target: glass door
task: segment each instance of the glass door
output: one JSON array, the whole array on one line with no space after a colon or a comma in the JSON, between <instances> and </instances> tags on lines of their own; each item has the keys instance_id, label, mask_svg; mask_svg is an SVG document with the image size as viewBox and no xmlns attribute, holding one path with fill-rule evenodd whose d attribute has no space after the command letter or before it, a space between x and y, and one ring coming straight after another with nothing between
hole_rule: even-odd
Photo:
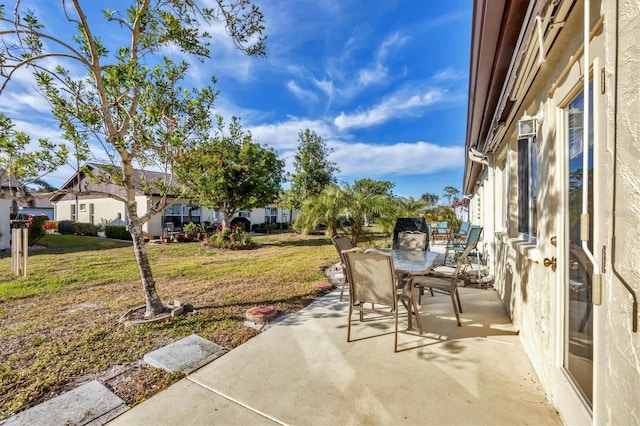
<instances>
[{"instance_id":1,"label":"glass door","mask_svg":"<svg viewBox=\"0 0 640 426\"><path fill-rule=\"evenodd\" d=\"M593 204L594 172L593 125L586 136L583 128L584 92L579 92L566 107L567 139L565 157L567 174L564 183L567 199L566 208L564 213L566 225L564 251L565 262L559 265L560 271L564 276L564 345L563 366L590 408L593 403L593 309L591 284L592 280L593 266L586 254L581 237L581 219L583 211L583 192L588 190L589 240L586 244L589 250L593 252L593 226L594 217ZM588 185L584 184L584 165L585 147L583 141L584 137L588 137ZM593 100L591 96L589 112L593 111ZM593 113L588 122L593 123Z\"/></svg>"}]
</instances>

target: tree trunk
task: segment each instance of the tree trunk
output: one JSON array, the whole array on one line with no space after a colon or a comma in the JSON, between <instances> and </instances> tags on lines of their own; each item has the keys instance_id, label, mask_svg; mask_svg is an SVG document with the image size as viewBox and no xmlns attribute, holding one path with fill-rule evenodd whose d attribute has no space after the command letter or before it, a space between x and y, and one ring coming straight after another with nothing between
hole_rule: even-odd
<instances>
[{"instance_id":1,"label":"tree trunk","mask_svg":"<svg viewBox=\"0 0 640 426\"><path fill-rule=\"evenodd\" d=\"M351 242L354 247L358 247L357 246L362 229L362 224L358 222L355 222L352 227L352 231Z\"/></svg>"},{"instance_id":2,"label":"tree trunk","mask_svg":"<svg viewBox=\"0 0 640 426\"><path fill-rule=\"evenodd\" d=\"M331 238L335 238L338 234L337 227L332 225L330 229Z\"/></svg>"},{"instance_id":3,"label":"tree trunk","mask_svg":"<svg viewBox=\"0 0 640 426\"><path fill-rule=\"evenodd\" d=\"M146 305L145 317L152 317L161 314L165 308L158 294L147 254L141 225L132 225L128 226L132 237L134 252L139 269L142 282L142 286Z\"/></svg>"}]
</instances>

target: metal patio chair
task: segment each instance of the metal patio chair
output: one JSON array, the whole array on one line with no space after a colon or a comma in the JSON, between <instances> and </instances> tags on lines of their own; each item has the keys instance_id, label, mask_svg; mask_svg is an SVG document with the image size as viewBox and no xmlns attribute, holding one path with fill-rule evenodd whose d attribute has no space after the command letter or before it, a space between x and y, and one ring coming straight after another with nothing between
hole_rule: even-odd
<instances>
[{"instance_id":1,"label":"metal patio chair","mask_svg":"<svg viewBox=\"0 0 640 426\"><path fill-rule=\"evenodd\" d=\"M390 254L377 252L364 253L357 248L343 252L346 262L346 267L349 278L350 301L349 306L347 341L351 343L351 324L353 311L358 311L361 322L365 313L374 313L380 315L394 317L394 352L397 352L398 328L398 301L406 299L401 290L396 287L396 274L394 269L393 258ZM369 303L373 304L371 308L365 307Z\"/></svg>"},{"instance_id":2,"label":"metal patio chair","mask_svg":"<svg viewBox=\"0 0 640 426\"><path fill-rule=\"evenodd\" d=\"M332 242L334 245L339 255L343 276L343 282L341 287L340 300L341 302L343 299L343 295L345 286L348 282L348 275L346 271L346 263L344 258L343 251L353 249L354 247L349 238L338 235L332 238Z\"/></svg>"},{"instance_id":3,"label":"metal patio chair","mask_svg":"<svg viewBox=\"0 0 640 426\"><path fill-rule=\"evenodd\" d=\"M421 299L425 289L429 289L432 295L435 292L450 295L458 326L461 326L460 313L462 312L462 308L458 292L458 281L462 278L470 253L475 250L483 229L482 227L472 227L469 231L465 248L458 260L452 273L444 273L436 270L425 276L418 276L414 277L414 287L419 288L419 303L421 303Z\"/></svg>"}]
</instances>

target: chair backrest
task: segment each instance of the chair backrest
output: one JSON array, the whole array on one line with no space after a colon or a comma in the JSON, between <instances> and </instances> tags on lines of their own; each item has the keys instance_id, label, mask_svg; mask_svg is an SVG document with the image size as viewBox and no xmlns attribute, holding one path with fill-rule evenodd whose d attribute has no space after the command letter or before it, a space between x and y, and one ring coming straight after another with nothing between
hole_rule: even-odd
<instances>
[{"instance_id":1,"label":"chair backrest","mask_svg":"<svg viewBox=\"0 0 640 426\"><path fill-rule=\"evenodd\" d=\"M399 233L398 238L398 250L417 251L425 251L427 248L427 233L416 231L404 231Z\"/></svg>"},{"instance_id":2,"label":"chair backrest","mask_svg":"<svg viewBox=\"0 0 640 426\"><path fill-rule=\"evenodd\" d=\"M342 253L344 250L348 250L354 248L349 238L341 236L337 236L332 238L332 242L339 254L341 263L345 264L344 258Z\"/></svg>"},{"instance_id":3,"label":"chair backrest","mask_svg":"<svg viewBox=\"0 0 640 426\"><path fill-rule=\"evenodd\" d=\"M349 278L350 293L351 303L369 303L380 304L388 306L396 306L397 302L397 297L395 281L395 273L392 256L386 253L374 252L364 253L357 249L352 249L344 252Z\"/></svg>"},{"instance_id":4,"label":"chair backrest","mask_svg":"<svg viewBox=\"0 0 640 426\"><path fill-rule=\"evenodd\" d=\"M475 248L478 242L482 232L483 228L479 226L475 225L471 225L468 231L467 238L467 239L465 243L465 251L468 247L472 246L474 248Z\"/></svg>"},{"instance_id":5,"label":"chair backrest","mask_svg":"<svg viewBox=\"0 0 640 426\"><path fill-rule=\"evenodd\" d=\"M412 218L397 218L394 228L392 249L398 249L398 236L400 232L407 231L417 231L427 233L429 232L429 228L426 221L423 217L416 217Z\"/></svg>"},{"instance_id":6,"label":"chair backrest","mask_svg":"<svg viewBox=\"0 0 640 426\"><path fill-rule=\"evenodd\" d=\"M470 228L470 222L466 221L463 221L457 234L460 235L467 235L468 232Z\"/></svg>"},{"instance_id":7,"label":"chair backrest","mask_svg":"<svg viewBox=\"0 0 640 426\"><path fill-rule=\"evenodd\" d=\"M448 222L444 221L441 221L437 222L437 229L438 233L446 233L448 229Z\"/></svg>"},{"instance_id":8,"label":"chair backrest","mask_svg":"<svg viewBox=\"0 0 640 426\"><path fill-rule=\"evenodd\" d=\"M458 260L455 271L453 275L453 284L456 285L457 278L460 272L461 268L467 265L467 259L470 253L475 250L482 232L483 228L479 226L474 225L470 227L465 248Z\"/></svg>"}]
</instances>

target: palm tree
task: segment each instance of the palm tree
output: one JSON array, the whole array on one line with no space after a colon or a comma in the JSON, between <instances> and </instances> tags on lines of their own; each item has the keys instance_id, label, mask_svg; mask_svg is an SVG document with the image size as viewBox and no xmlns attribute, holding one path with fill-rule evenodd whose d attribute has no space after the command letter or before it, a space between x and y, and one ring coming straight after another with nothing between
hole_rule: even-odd
<instances>
[{"instance_id":1,"label":"palm tree","mask_svg":"<svg viewBox=\"0 0 640 426\"><path fill-rule=\"evenodd\" d=\"M375 194L375 193L360 191L347 184L344 184L344 193L347 209L347 213L351 223L351 243L355 246L357 246L364 227L366 222L367 217L372 217L379 216L389 208L391 203L391 198L387 195Z\"/></svg>"},{"instance_id":2,"label":"palm tree","mask_svg":"<svg viewBox=\"0 0 640 426\"><path fill-rule=\"evenodd\" d=\"M336 185L332 184L326 186L320 194L303 202L300 211L295 220L294 227L302 230L303 233L307 233L315 229L321 225L326 225L332 238L337 235L340 222L344 219L345 205L345 196L343 190Z\"/></svg>"},{"instance_id":3,"label":"palm tree","mask_svg":"<svg viewBox=\"0 0 640 426\"><path fill-rule=\"evenodd\" d=\"M451 206L451 198L454 196L458 195L460 192L458 189L452 186L446 186L443 190L445 194L444 196L448 199L448 206Z\"/></svg>"},{"instance_id":4,"label":"palm tree","mask_svg":"<svg viewBox=\"0 0 640 426\"><path fill-rule=\"evenodd\" d=\"M429 202L423 199L417 199L417 200L412 197L404 198L406 197L397 197L395 200L396 204L397 202L399 217L412 217L421 216L424 214L425 208L429 206Z\"/></svg>"}]
</instances>

